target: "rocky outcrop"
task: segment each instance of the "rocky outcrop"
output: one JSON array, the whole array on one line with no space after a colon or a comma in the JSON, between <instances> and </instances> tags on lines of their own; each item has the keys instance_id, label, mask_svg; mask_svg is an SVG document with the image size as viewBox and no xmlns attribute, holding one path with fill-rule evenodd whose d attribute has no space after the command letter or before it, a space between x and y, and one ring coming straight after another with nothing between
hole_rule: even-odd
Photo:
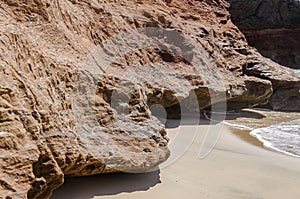
<instances>
[{"instance_id":1,"label":"rocky outcrop","mask_svg":"<svg viewBox=\"0 0 300 199\"><path fill-rule=\"evenodd\" d=\"M233 22L240 28L244 30L245 29L278 29L287 28L285 29L294 28L299 28L300 20L300 15L299 11L300 7L300 2L297 0L257 0L253 1L241 0L228 0L231 5L229 10L231 14Z\"/></svg>"},{"instance_id":2,"label":"rocky outcrop","mask_svg":"<svg viewBox=\"0 0 300 199\"><path fill-rule=\"evenodd\" d=\"M233 22L234 22L247 38L248 43L258 49L261 54L284 66L295 69L300 69L300 42L299 38L300 28L300 3L298 0L264 1L228 0L231 4L230 11ZM274 94L270 100L269 107L276 110L291 111L299 111L300 109L298 105L300 101L298 92L299 88L298 80L289 77L279 80L270 76L262 78L271 80L273 84ZM253 75L257 77L261 77L261 70L267 69L269 72L273 70L272 68L258 66L255 62L249 65L252 67L251 72L247 72L248 75ZM256 69L260 71L252 72ZM256 67L251 66L256 65Z\"/></svg>"},{"instance_id":3,"label":"rocky outcrop","mask_svg":"<svg viewBox=\"0 0 300 199\"><path fill-rule=\"evenodd\" d=\"M287 67L299 69L300 67L300 43L299 39L300 27L300 2L297 0L285 0L269 1L264 0L256 1L234 0L228 0L231 4L230 11L233 21L242 31L245 35L250 45L256 47L262 55L271 59Z\"/></svg>"},{"instance_id":4,"label":"rocky outcrop","mask_svg":"<svg viewBox=\"0 0 300 199\"><path fill-rule=\"evenodd\" d=\"M273 86L273 94L269 100L267 107L275 110L284 111L299 111L300 109L299 104L300 100L299 91L300 86L299 82L299 78L294 76L293 72L288 70L284 71L283 67L275 67L270 64L270 61L264 63L252 60L247 63L247 64L243 66L243 72L249 76L257 77L271 81Z\"/></svg>"},{"instance_id":5,"label":"rocky outcrop","mask_svg":"<svg viewBox=\"0 0 300 199\"><path fill-rule=\"evenodd\" d=\"M282 69L280 65L262 57L254 48L249 47L243 35L230 21L228 10L229 4L222 0L208 0L204 1L184 0L165 1L161 0L86 1L66 0L57 1L35 0L13 2L8 0L2 0L0 6L3 11L0 16L1 23L0 32L0 164L0 198L48 198L54 190L62 184L64 176L84 176L112 172L143 172L154 168L169 157L169 151L167 147L168 139L162 123L152 115L150 110L152 105L158 104L171 112L176 112L176 108L191 111L209 108L225 109L224 102L228 103L228 108L243 108L265 103L272 94L275 83L292 79L296 86L298 80L286 69Z\"/></svg>"},{"instance_id":6,"label":"rocky outcrop","mask_svg":"<svg viewBox=\"0 0 300 199\"><path fill-rule=\"evenodd\" d=\"M295 69L300 69L300 47L299 49L300 43L299 37L300 31L300 27L293 29L284 29L286 28L278 29L270 29L248 30L243 30L243 32L247 38L249 44L257 48L263 56L267 57L280 64L287 67Z\"/></svg>"}]
</instances>

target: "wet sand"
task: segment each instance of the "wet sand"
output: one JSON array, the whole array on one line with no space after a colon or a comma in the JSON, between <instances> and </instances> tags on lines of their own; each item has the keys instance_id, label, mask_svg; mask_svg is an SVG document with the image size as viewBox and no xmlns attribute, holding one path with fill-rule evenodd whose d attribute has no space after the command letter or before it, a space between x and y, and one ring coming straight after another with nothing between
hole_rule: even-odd
<instances>
[{"instance_id":1,"label":"wet sand","mask_svg":"<svg viewBox=\"0 0 300 199\"><path fill-rule=\"evenodd\" d=\"M202 132L206 132L209 126L206 124L198 126L199 133L191 146L178 161L166 168L151 173L143 174L116 174L95 176L91 177L67 179L65 185L54 193L52 199L86 199L90 198L99 199L107 198L112 199L150 199L154 198L169 199L207 199L279 199L283 198L294 199L300 198L300 193L299 189L300 181L300 159L277 153L263 148L259 142L250 136L247 131L233 130L224 126L220 139L212 152L204 159L198 159L199 149L205 136ZM177 127L169 130L170 138L175 139ZM189 131L197 126L185 126L180 128L184 131Z\"/></svg>"}]
</instances>

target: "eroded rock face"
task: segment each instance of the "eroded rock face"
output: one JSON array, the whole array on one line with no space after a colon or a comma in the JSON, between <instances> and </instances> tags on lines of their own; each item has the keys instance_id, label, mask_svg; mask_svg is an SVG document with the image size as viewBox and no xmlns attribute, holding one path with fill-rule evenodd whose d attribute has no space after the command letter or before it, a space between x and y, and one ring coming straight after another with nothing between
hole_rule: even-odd
<instances>
[{"instance_id":1,"label":"eroded rock face","mask_svg":"<svg viewBox=\"0 0 300 199\"><path fill-rule=\"evenodd\" d=\"M274 82L292 78L296 85L298 80L286 69L282 70L281 66L264 58L254 49L249 47L243 35L230 21L228 10L229 4L225 1L160 0L152 1L129 0L117 1L84 1L64 0L57 2L42 0L19 1L15 2L4 0L0 5L2 9L0 29L0 110L0 196L10 198L48 198L54 190L62 184L64 176L83 176L111 172L143 172L153 168L168 158L169 152L167 147L168 139L162 123L150 114L150 105L159 104L166 108L175 107L180 104L189 110L199 110L227 101L229 107L243 108L265 103L272 94ZM256 67L261 64L269 68Z\"/></svg>"},{"instance_id":2,"label":"eroded rock face","mask_svg":"<svg viewBox=\"0 0 300 199\"><path fill-rule=\"evenodd\" d=\"M230 11L232 15L232 19L234 23L238 25L241 29L270 29L291 28L295 28L299 27L300 21L300 15L299 11L300 7L300 2L297 0L257 0L253 1L241 0L227 0L231 3Z\"/></svg>"},{"instance_id":3,"label":"eroded rock face","mask_svg":"<svg viewBox=\"0 0 300 199\"><path fill-rule=\"evenodd\" d=\"M287 67L299 69L300 67L300 42L299 38L300 28L300 2L297 0L282 0L272 1L264 0L256 1L234 0L228 0L231 4L230 11L233 21L242 31L245 35L250 45L256 47L262 55L271 59Z\"/></svg>"},{"instance_id":4,"label":"eroded rock face","mask_svg":"<svg viewBox=\"0 0 300 199\"><path fill-rule=\"evenodd\" d=\"M280 64L287 67L295 69L300 69L300 41L299 36L300 32L300 28L294 29L286 29L281 29L245 30L243 32L247 38L249 44L256 47L260 52L263 56L267 57Z\"/></svg>"},{"instance_id":5,"label":"eroded rock face","mask_svg":"<svg viewBox=\"0 0 300 199\"><path fill-rule=\"evenodd\" d=\"M258 49L261 54L284 66L295 69L300 69L300 41L299 37L300 29L300 2L297 0L257 1L233 0L228 0L231 4L230 11L233 21L239 28L247 38L248 43ZM297 79L289 77L282 78L281 73L279 79L271 75L262 77L261 71L264 70L269 73L274 69L267 66L257 65L255 62L250 64L251 66L256 65L250 71L246 72L249 75L271 80L274 86L274 94L270 100L269 106L275 110L294 111L299 111L299 86Z\"/></svg>"},{"instance_id":6,"label":"eroded rock face","mask_svg":"<svg viewBox=\"0 0 300 199\"><path fill-rule=\"evenodd\" d=\"M269 61L263 63L253 60L244 65L244 73L250 76L258 77L264 79L271 81L273 86L273 94L269 100L268 106L274 110L285 111L299 111L300 109L299 105L300 101L299 92L300 85L299 82L299 78L294 75L293 71L288 70L283 67L279 65L271 65Z\"/></svg>"}]
</instances>

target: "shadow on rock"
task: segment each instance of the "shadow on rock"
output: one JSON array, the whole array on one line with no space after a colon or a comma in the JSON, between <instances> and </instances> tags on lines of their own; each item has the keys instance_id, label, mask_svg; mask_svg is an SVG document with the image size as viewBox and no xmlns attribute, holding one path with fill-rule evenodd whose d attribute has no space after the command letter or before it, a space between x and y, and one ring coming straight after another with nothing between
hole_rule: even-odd
<instances>
[{"instance_id":1,"label":"shadow on rock","mask_svg":"<svg viewBox=\"0 0 300 199\"><path fill-rule=\"evenodd\" d=\"M240 111L231 113L227 113L226 116L226 120L234 120L240 118L258 119L262 119L266 117L264 115L254 111L248 110L242 110Z\"/></svg>"}]
</instances>

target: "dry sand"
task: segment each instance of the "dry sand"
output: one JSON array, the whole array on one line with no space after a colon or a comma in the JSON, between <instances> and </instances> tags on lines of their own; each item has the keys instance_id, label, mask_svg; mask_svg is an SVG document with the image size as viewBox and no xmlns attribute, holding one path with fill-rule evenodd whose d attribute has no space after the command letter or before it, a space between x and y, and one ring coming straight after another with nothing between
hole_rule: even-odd
<instances>
[{"instance_id":1,"label":"dry sand","mask_svg":"<svg viewBox=\"0 0 300 199\"><path fill-rule=\"evenodd\" d=\"M104 175L81 178L66 179L65 185L54 193L53 199L89 199L87 198L101 199L105 198L112 199L151 199L155 198L164 199L254 199L279 199L283 198L290 199L300 199L300 159L281 154L262 148L256 140L251 138L246 131L234 131L225 126L219 141L212 152L204 159L198 159L199 149L205 134L200 132L207 132L208 125L201 125L199 126L184 126L180 129L187 132L198 127L199 133L191 146L178 161L168 167L155 172L144 174L120 174ZM173 129L169 130L170 136L173 140L178 129Z\"/></svg>"}]
</instances>

